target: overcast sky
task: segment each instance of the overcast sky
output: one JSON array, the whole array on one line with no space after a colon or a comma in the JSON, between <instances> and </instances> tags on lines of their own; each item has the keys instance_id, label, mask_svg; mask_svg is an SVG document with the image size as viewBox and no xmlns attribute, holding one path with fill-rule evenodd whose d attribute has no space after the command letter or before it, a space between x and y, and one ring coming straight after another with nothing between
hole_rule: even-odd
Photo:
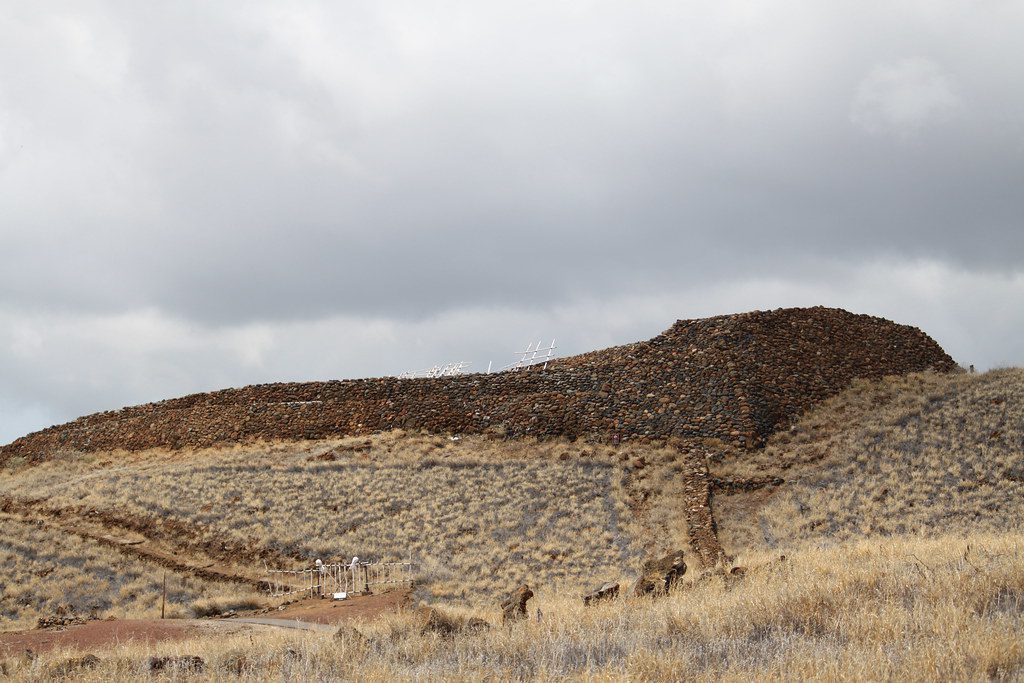
<instances>
[{"instance_id":1,"label":"overcast sky","mask_svg":"<svg viewBox=\"0 0 1024 683\"><path fill-rule=\"evenodd\" d=\"M798 305L838 306L920 326L966 366L1024 365L1024 0L616 2L326 2L0 1L0 442L78 415L196 391L271 381L379 376L465 359L477 370L508 363L527 342L555 338L561 355L652 337L680 318Z\"/></svg>"}]
</instances>

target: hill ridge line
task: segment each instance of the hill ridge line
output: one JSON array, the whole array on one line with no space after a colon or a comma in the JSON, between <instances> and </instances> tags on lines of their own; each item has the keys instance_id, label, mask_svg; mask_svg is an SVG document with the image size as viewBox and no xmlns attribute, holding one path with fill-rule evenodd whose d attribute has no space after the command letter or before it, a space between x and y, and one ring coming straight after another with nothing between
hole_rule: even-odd
<instances>
[{"instance_id":1,"label":"hill ridge line","mask_svg":"<svg viewBox=\"0 0 1024 683\"><path fill-rule=\"evenodd\" d=\"M515 372L418 379L382 378L263 384L201 393L89 415L24 436L0 449L0 465L14 458L42 460L58 452L197 448L259 440L300 440L349 436L401 428L440 433L478 433L496 429L513 436L648 440L718 438L738 446L753 447L811 405L843 390L855 378L873 378L926 370L949 371L957 366L937 343L917 328L830 307L777 309L678 321L652 339L554 360L544 369L534 367Z\"/></svg>"}]
</instances>

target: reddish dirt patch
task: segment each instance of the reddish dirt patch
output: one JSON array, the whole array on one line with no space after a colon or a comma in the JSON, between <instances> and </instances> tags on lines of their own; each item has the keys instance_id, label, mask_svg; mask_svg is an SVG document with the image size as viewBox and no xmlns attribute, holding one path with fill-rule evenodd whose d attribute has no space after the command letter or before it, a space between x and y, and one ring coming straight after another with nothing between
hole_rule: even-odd
<instances>
[{"instance_id":1,"label":"reddish dirt patch","mask_svg":"<svg viewBox=\"0 0 1024 683\"><path fill-rule=\"evenodd\" d=\"M288 606L283 610L272 611L262 616L275 619L291 619L305 622L331 625L353 620L369 620L386 612L397 611L411 602L410 592L406 590L396 590L375 595L357 596L341 601L314 598L305 600Z\"/></svg>"},{"instance_id":2,"label":"reddish dirt patch","mask_svg":"<svg viewBox=\"0 0 1024 683\"><path fill-rule=\"evenodd\" d=\"M62 648L84 652L90 652L131 642L151 644L253 628L251 624L235 623L231 619L193 620L124 620L96 621L60 629L42 629L27 631L0 633L0 656L18 655L28 649L40 653ZM333 601L325 599L308 599L262 615L269 619L297 620L309 623L333 625L352 620L370 620L385 612L396 611L409 603L411 599L409 590L398 590L376 595L354 597L343 601Z\"/></svg>"},{"instance_id":3,"label":"reddish dirt patch","mask_svg":"<svg viewBox=\"0 0 1024 683\"><path fill-rule=\"evenodd\" d=\"M28 649L38 653L60 648L66 648L87 651L129 642L150 644L170 640L180 640L196 635L201 631L203 623L193 620L117 620L113 621L95 621L85 624L58 629L0 633L0 655L17 655Z\"/></svg>"}]
</instances>

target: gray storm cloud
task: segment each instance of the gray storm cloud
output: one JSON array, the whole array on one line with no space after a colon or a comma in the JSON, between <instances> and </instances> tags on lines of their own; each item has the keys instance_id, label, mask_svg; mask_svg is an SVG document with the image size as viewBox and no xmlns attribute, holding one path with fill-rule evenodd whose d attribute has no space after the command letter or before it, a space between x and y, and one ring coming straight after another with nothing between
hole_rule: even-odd
<instances>
[{"instance_id":1,"label":"gray storm cloud","mask_svg":"<svg viewBox=\"0 0 1024 683\"><path fill-rule=\"evenodd\" d=\"M924 326L960 356L986 364L1022 362L1012 338L1024 329L1020 280L1024 262L1024 105L1024 2L713 3L519 3L502 7L457 2L82 3L0 3L0 438L76 414L225 384L396 372L462 355L479 364L535 336L563 336L567 351L650 336L678 317L799 303L842 304Z\"/></svg>"}]
</instances>

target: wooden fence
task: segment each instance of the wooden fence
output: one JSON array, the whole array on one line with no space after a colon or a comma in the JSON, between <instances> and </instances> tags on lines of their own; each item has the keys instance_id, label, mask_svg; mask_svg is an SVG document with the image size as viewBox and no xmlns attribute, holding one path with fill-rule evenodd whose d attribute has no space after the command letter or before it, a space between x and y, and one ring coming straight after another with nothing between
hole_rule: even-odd
<instances>
[{"instance_id":1,"label":"wooden fence","mask_svg":"<svg viewBox=\"0 0 1024 683\"><path fill-rule=\"evenodd\" d=\"M327 564L307 569L297 570L287 570L267 569L267 589L272 597L300 596L308 593L310 597L323 597L336 593L370 593L376 588L388 589L412 584L412 564L399 562L383 563L362 562L357 564Z\"/></svg>"}]
</instances>

